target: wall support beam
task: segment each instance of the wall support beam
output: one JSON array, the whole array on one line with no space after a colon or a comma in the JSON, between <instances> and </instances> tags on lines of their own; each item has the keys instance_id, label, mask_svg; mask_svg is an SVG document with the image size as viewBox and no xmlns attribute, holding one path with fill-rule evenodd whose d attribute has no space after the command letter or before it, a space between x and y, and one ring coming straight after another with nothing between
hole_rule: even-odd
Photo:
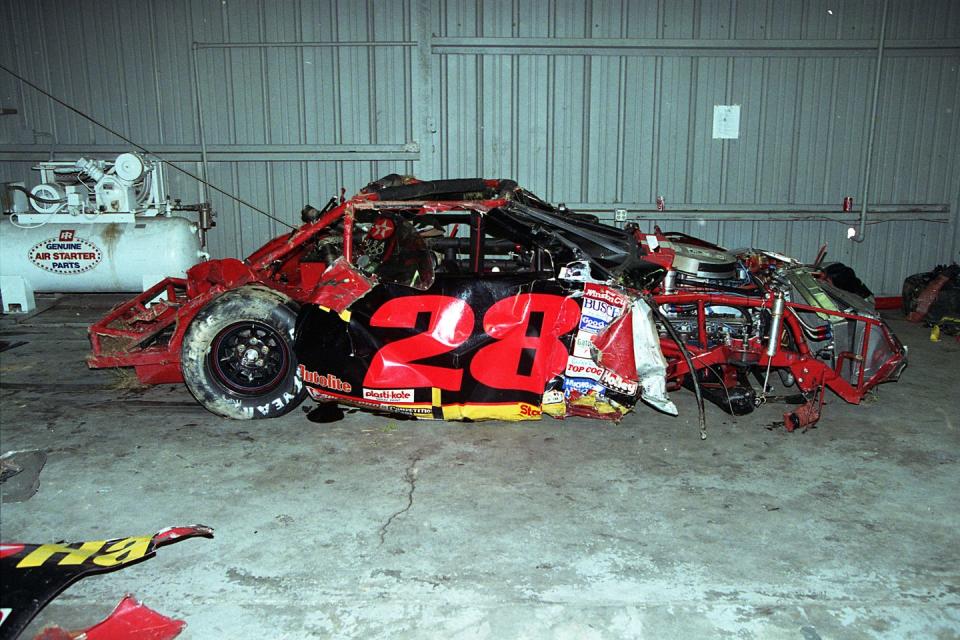
<instances>
[{"instance_id":1,"label":"wall support beam","mask_svg":"<svg viewBox=\"0 0 960 640\"><path fill-rule=\"evenodd\" d=\"M558 38L432 37L431 49L434 54L506 54L531 55L651 56L772 57L780 56L797 57L838 57L853 56L864 57L876 55L877 40L797 40L729 39L591 38ZM935 39L931 40L891 40L885 44L889 55L957 55L960 51L960 39Z\"/></svg>"},{"instance_id":2,"label":"wall support beam","mask_svg":"<svg viewBox=\"0 0 960 640\"><path fill-rule=\"evenodd\" d=\"M401 144L335 145L266 145L238 144L230 145L206 144L207 162L322 161L416 160L420 160L420 146L416 143ZM78 155L111 156L130 151L129 144L105 145L62 144L53 147L53 156L73 159ZM51 145L0 145L0 160L28 162L51 159ZM202 145L144 145L151 151L166 160L173 161L196 162L202 159Z\"/></svg>"}]
</instances>

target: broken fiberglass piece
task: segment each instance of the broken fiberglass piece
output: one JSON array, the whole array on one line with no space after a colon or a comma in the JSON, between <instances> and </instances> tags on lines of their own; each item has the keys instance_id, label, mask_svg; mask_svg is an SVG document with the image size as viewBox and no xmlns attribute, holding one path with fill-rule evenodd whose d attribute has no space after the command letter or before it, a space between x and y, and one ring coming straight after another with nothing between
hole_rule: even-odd
<instances>
[{"instance_id":1,"label":"broken fiberglass piece","mask_svg":"<svg viewBox=\"0 0 960 640\"><path fill-rule=\"evenodd\" d=\"M309 302L339 312L343 311L357 300L368 293L376 283L365 276L341 256L327 269L323 273L320 280L308 298Z\"/></svg>"},{"instance_id":2,"label":"broken fiberglass piece","mask_svg":"<svg viewBox=\"0 0 960 640\"><path fill-rule=\"evenodd\" d=\"M0 502L6 503L26 501L34 495L39 488L40 481L39 477L47 459L47 452L40 450L24 450L4 453L0 458Z\"/></svg>"},{"instance_id":3,"label":"broken fiberglass piece","mask_svg":"<svg viewBox=\"0 0 960 640\"><path fill-rule=\"evenodd\" d=\"M192 537L213 537L213 530L201 524L166 528L153 535L71 543L29 544L23 543L0 543L0 569L4 578L0 583L0 607L5 613L0 626L0 640L12 640L18 636L40 610L71 584L84 577L120 569L153 556L157 548Z\"/></svg>"},{"instance_id":4,"label":"broken fiberglass piece","mask_svg":"<svg viewBox=\"0 0 960 640\"><path fill-rule=\"evenodd\" d=\"M57 626L45 627L33 640L169 640L178 636L186 625L184 621L167 617L149 608L130 595L126 595L107 618L86 629L75 631L69 631Z\"/></svg>"}]
</instances>

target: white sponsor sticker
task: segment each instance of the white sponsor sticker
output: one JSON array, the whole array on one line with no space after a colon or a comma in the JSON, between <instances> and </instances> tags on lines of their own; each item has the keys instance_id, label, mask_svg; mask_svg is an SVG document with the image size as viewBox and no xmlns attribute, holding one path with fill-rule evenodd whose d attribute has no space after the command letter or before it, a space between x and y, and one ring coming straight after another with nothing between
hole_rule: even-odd
<instances>
[{"instance_id":1,"label":"white sponsor sticker","mask_svg":"<svg viewBox=\"0 0 960 640\"><path fill-rule=\"evenodd\" d=\"M584 297L605 301L617 308L618 310L623 307L626 301L626 297L621 293L615 290L605 286L592 284L586 284L584 291Z\"/></svg>"},{"instance_id":2,"label":"white sponsor sticker","mask_svg":"<svg viewBox=\"0 0 960 640\"><path fill-rule=\"evenodd\" d=\"M596 299L588 297L584 297L582 311L583 315L604 320L608 322L617 316L620 312L620 308L603 300Z\"/></svg>"},{"instance_id":3,"label":"white sponsor sticker","mask_svg":"<svg viewBox=\"0 0 960 640\"><path fill-rule=\"evenodd\" d=\"M414 389L373 389L363 388L363 398L370 401L386 403L414 403Z\"/></svg>"},{"instance_id":4,"label":"white sponsor sticker","mask_svg":"<svg viewBox=\"0 0 960 640\"><path fill-rule=\"evenodd\" d=\"M563 402L564 398L563 392L559 390L548 390L543 395L542 402L544 405L555 404Z\"/></svg>"},{"instance_id":5,"label":"white sponsor sticker","mask_svg":"<svg viewBox=\"0 0 960 640\"><path fill-rule=\"evenodd\" d=\"M594 380L599 380L606 370L589 359L583 358L569 357L565 373L568 376L578 378L586 378Z\"/></svg>"},{"instance_id":6,"label":"white sponsor sticker","mask_svg":"<svg viewBox=\"0 0 960 640\"><path fill-rule=\"evenodd\" d=\"M86 272L96 267L102 260L102 251L91 242L82 238L72 237L71 239L51 238L41 241L29 249L28 258L33 264L40 268L50 272L62 274L77 274Z\"/></svg>"},{"instance_id":7,"label":"white sponsor sticker","mask_svg":"<svg viewBox=\"0 0 960 640\"><path fill-rule=\"evenodd\" d=\"M600 380L601 384L612 390L628 395L635 395L638 389L638 383L626 380L620 375L611 370L607 369L604 373Z\"/></svg>"},{"instance_id":8,"label":"white sponsor sticker","mask_svg":"<svg viewBox=\"0 0 960 640\"><path fill-rule=\"evenodd\" d=\"M593 336L585 331L579 331L576 337L574 345L573 356L580 358L590 358L592 354L591 348L593 344L591 338Z\"/></svg>"}]
</instances>

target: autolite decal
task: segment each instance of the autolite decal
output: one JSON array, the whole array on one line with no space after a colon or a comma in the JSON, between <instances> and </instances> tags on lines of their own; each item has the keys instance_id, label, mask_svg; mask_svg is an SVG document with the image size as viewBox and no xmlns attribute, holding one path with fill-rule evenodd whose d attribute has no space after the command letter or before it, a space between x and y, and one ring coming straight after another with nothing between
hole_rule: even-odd
<instances>
[{"instance_id":1,"label":"autolite decal","mask_svg":"<svg viewBox=\"0 0 960 640\"><path fill-rule=\"evenodd\" d=\"M307 370L302 363L299 367L300 375L304 382L308 384L346 393L352 392L352 385L340 379L332 374L323 375L313 371Z\"/></svg>"},{"instance_id":2,"label":"autolite decal","mask_svg":"<svg viewBox=\"0 0 960 640\"><path fill-rule=\"evenodd\" d=\"M95 268L102 260L102 252L96 245L82 238L74 238L68 241L57 238L49 238L34 245L28 252L28 258L35 266L50 272L64 274L79 274Z\"/></svg>"}]
</instances>

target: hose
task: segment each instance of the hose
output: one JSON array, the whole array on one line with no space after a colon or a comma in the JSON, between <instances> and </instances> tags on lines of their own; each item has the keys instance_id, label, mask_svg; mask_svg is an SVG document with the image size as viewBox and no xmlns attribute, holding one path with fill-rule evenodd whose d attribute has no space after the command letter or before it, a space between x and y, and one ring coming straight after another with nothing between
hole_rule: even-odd
<instances>
[{"instance_id":1,"label":"hose","mask_svg":"<svg viewBox=\"0 0 960 640\"><path fill-rule=\"evenodd\" d=\"M694 391L698 405L699 422L700 436L701 440L705 440L707 436L706 431L705 408L700 385L692 359L681 338L667 318L661 313L657 304L652 299L648 299L648 305L657 319L663 323L665 329L672 339L677 345L689 369Z\"/></svg>"}]
</instances>

